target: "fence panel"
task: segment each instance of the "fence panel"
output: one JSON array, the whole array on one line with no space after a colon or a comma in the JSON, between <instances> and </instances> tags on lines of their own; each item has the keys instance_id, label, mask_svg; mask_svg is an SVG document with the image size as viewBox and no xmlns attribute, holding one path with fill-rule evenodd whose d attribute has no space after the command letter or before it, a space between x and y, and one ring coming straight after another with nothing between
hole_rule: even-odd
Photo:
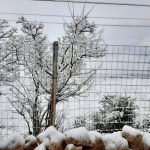
<instances>
[{"instance_id":1,"label":"fence panel","mask_svg":"<svg viewBox=\"0 0 150 150\"><path fill-rule=\"evenodd\" d=\"M82 89L81 94L73 97L69 97L66 101L58 102L56 107L57 111L57 119L58 126L61 131L64 131L71 128L80 126L84 126L89 129L96 129L96 130L104 128L105 124L105 131L108 126L106 124L113 125L111 124L116 124L117 130L119 129L118 120L120 124L125 123L132 124L134 121L134 126L142 129L143 130L149 130L150 120L150 47L139 46L123 45L107 45L107 49L105 57L100 58L96 58L84 59L84 67L80 68L83 74L78 76L78 81L81 81L87 78L87 71L94 71L95 73L92 80L88 81L88 90L84 86ZM19 115L15 110L10 104L8 98L12 100L15 99L15 94L11 91L15 90L13 86L10 92L9 88L11 87L1 84L0 87L0 91L2 95L0 97L0 133L2 138L6 137L13 132L18 131L25 135L28 134L28 130L26 122L24 120L23 116ZM33 85L30 82L30 76L26 72L26 70L19 68L22 73L21 79L21 83L32 89ZM41 105L46 106L48 101L42 99L46 97L45 95L40 97L41 101ZM132 113L125 112L125 107L124 109L123 104L127 107L129 107L130 112L136 110ZM76 82L72 82L73 84L69 85L68 83L68 87L71 86L70 88L74 88ZM104 103L101 101L111 99L112 101L107 103ZM110 102L112 104L107 107L106 105ZM111 106L110 110L106 111L109 106ZM15 85L19 88L21 85L17 84ZM123 101L120 105L120 98ZM124 119L122 119L123 115L126 115ZM132 115L134 116L134 120L132 120ZM111 131L115 131L114 127ZM106 115L107 112L110 115ZM125 102L129 103L126 105ZM32 91L29 92L32 94ZM33 95L35 94L33 91Z\"/></svg>"}]
</instances>

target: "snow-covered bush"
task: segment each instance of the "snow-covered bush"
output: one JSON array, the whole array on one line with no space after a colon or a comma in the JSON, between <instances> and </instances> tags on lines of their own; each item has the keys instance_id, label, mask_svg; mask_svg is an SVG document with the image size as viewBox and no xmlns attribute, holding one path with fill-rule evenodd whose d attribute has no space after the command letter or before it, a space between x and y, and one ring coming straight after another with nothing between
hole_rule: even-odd
<instances>
[{"instance_id":1,"label":"snow-covered bush","mask_svg":"<svg viewBox=\"0 0 150 150\"><path fill-rule=\"evenodd\" d=\"M150 117L149 116L145 116L140 126L140 127L143 131L150 132Z\"/></svg>"},{"instance_id":2,"label":"snow-covered bush","mask_svg":"<svg viewBox=\"0 0 150 150\"><path fill-rule=\"evenodd\" d=\"M136 115L136 109L138 108L135 104L135 99L134 99L130 97L113 95L107 95L103 97L103 99L99 102L101 105L101 106L98 112L95 112L92 116L92 124L96 130L100 131L101 132L107 133L107 132L111 133L112 132L121 130L124 125L134 126Z\"/></svg>"}]
</instances>

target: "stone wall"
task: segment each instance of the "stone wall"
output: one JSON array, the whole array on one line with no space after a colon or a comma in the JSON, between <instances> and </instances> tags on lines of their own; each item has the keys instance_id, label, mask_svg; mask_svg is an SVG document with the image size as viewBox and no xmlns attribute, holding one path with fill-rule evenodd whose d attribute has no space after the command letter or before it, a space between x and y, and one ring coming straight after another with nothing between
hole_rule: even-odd
<instances>
[{"instance_id":1,"label":"stone wall","mask_svg":"<svg viewBox=\"0 0 150 150\"><path fill-rule=\"evenodd\" d=\"M128 126L124 126L122 130L122 131L111 133L113 134L101 134L95 131L88 131L83 127L72 129L64 133L61 133L51 126L41 133L36 137L35 137L31 135L23 139L23 137L16 135L12 135L11 137L4 141L0 142L0 150L150 150L150 133L142 132L138 130Z\"/></svg>"}]
</instances>

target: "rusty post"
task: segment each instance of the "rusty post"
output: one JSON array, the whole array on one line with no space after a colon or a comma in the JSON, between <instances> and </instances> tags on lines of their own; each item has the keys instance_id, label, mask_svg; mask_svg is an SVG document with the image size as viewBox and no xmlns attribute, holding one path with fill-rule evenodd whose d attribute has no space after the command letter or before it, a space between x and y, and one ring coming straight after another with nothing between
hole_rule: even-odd
<instances>
[{"instance_id":1,"label":"rusty post","mask_svg":"<svg viewBox=\"0 0 150 150\"><path fill-rule=\"evenodd\" d=\"M49 113L50 121L50 125L55 126L56 110L56 102L57 86L57 69L58 53L58 43L56 40L53 44L53 66L52 81L52 90L50 102L50 115Z\"/></svg>"}]
</instances>

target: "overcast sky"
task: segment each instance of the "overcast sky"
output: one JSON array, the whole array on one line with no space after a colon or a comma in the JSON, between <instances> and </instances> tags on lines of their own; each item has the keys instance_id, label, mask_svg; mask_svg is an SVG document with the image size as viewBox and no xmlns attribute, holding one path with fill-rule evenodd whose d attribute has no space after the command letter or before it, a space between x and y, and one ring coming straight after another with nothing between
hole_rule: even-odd
<instances>
[{"instance_id":1,"label":"overcast sky","mask_svg":"<svg viewBox=\"0 0 150 150\"><path fill-rule=\"evenodd\" d=\"M12 15L1 14L2 12L9 13L18 13L22 14L25 13L32 14L30 13L37 14L62 15L70 15L67 3L62 3L43 1L20 0L0 0L0 18L3 18L11 20L13 19L15 20L20 16L16 15L12 14ZM111 27L104 27L104 34L103 36L105 43L112 44L122 44L143 45L150 45L150 27L141 28L133 27L115 27L109 26ZM150 18L150 7L139 7L119 6L99 5L87 4L86 7L87 12L89 10L94 6L94 8L90 15L92 16L103 17L123 17L146 18ZM100 19L91 19L95 21L95 23L102 24L120 24L141 25L150 25L150 20L143 21L139 20L118 20L102 19L98 18ZM60 24L45 24L45 30L49 37L50 41L53 41L58 39L58 37L62 36L64 32L63 30L63 26ZM58 17L60 18L53 17L29 16L25 16L31 20L43 21L56 22L60 22L69 21L68 18ZM81 10L82 10L83 4L74 4L75 12L76 14L80 14ZM133 4L134 3L150 4L150 2L148 3L148 0L132 0ZM121 1L117 0L105 0L105 2L119 2ZM131 3L131 1L127 0L123 0L120 2L122 2ZM69 5L72 7L72 4ZM13 23L12 20L11 23Z\"/></svg>"}]
</instances>

